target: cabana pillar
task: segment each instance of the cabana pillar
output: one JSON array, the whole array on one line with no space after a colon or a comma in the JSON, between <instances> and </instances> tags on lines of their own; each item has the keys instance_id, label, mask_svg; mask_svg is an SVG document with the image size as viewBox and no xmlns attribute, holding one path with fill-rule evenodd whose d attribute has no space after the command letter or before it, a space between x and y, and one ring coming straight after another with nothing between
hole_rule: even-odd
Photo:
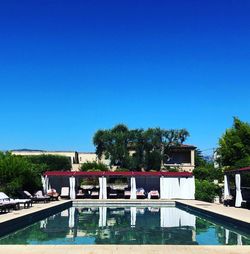
<instances>
[{"instance_id":1,"label":"cabana pillar","mask_svg":"<svg viewBox=\"0 0 250 254\"><path fill-rule=\"evenodd\" d=\"M130 199L136 199L136 182L135 177L131 177L131 188Z\"/></svg>"},{"instance_id":2,"label":"cabana pillar","mask_svg":"<svg viewBox=\"0 0 250 254\"><path fill-rule=\"evenodd\" d=\"M241 177L239 173L238 173L236 174L235 175L235 180L236 194L235 203L235 207L241 207L241 205L243 198L242 200L241 185Z\"/></svg>"},{"instance_id":3,"label":"cabana pillar","mask_svg":"<svg viewBox=\"0 0 250 254\"><path fill-rule=\"evenodd\" d=\"M224 175L224 199L225 201L228 197L229 195L230 197L230 189L228 175Z\"/></svg>"},{"instance_id":4,"label":"cabana pillar","mask_svg":"<svg viewBox=\"0 0 250 254\"><path fill-rule=\"evenodd\" d=\"M99 199L107 199L107 178L102 176L103 177L99 177Z\"/></svg>"},{"instance_id":5,"label":"cabana pillar","mask_svg":"<svg viewBox=\"0 0 250 254\"><path fill-rule=\"evenodd\" d=\"M75 176L74 178L73 176L69 178L70 190L70 199L75 199L76 195L75 190Z\"/></svg>"}]
</instances>

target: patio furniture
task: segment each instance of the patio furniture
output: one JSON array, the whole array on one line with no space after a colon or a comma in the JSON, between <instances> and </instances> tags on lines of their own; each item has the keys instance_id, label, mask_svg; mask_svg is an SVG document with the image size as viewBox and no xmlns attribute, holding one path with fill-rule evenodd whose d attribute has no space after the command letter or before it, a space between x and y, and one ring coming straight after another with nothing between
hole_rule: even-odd
<instances>
[{"instance_id":1,"label":"patio furniture","mask_svg":"<svg viewBox=\"0 0 250 254\"><path fill-rule=\"evenodd\" d=\"M60 193L57 193L56 189L50 189L47 191L47 195L49 196L51 201L58 201L60 195L58 194Z\"/></svg>"},{"instance_id":2,"label":"patio furniture","mask_svg":"<svg viewBox=\"0 0 250 254\"><path fill-rule=\"evenodd\" d=\"M131 195L131 191L130 190L126 188L124 191L124 197L125 199L129 199Z\"/></svg>"},{"instance_id":3,"label":"patio furniture","mask_svg":"<svg viewBox=\"0 0 250 254\"><path fill-rule=\"evenodd\" d=\"M33 203L34 202L43 202L45 203L49 201L51 199L47 196L48 197L39 194L38 192L38 195L34 195L34 196L29 192L25 190L26 191L20 191L19 194L20 194L22 198L31 199Z\"/></svg>"},{"instance_id":4,"label":"patio furniture","mask_svg":"<svg viewBox=\"0 0 250 254\"><path fill-rule=\"evenodd\" d=\"M40 198L44 198L45 199L44 202L49 202L50 200L50 196L46 195L45 196L41 190L40 190L38 191L34 194L35 197Z\"/></svg>"},{"instance_id":5,"label":"patio furniture","mask_svg":"<svg viewBox=\"0 0 250 254\"><path fill-rule=\"evenodd\" d=\"M137 200L138 199L145 199L146 197L146 193L144 189L142 188L137 188L136 193Z\"/></svg>"},{"instance_id":6,"label":"patio furniture","mask_svg":"<svg viewBox=\"0 0 250 254\"><path fill-rule=\"evenodd\" d=\"M8 196L3 192L0 192L0 200L3 201L10 201L18 203L20 207L20 203L21 204L25 207L23 208L27 208L31 206L32 206L32 200L30 199L13 199ZM17 206L18 208L18 205Z\"/></svg>"},{"instance_id":7,"label":"patio furniture","mask_svg":"<svg viewBox=\"0 0 250 254\"><path fill-rule=\"evenodd\" d=\"M115 199L119 196L118 195L117 191L111 188L110 188L108 193L108 197L111 199Z\"/></svg>"},{"instance_id":8,"label":"patio furniture","mask_svg":"<svg viewBox=\"0 0 250 254\"><path fill-rule=\"evenodd\" d=\"M151 190L148 194L148 199L159 199L160 197L159 191L157 190Z\"/></svg>"},{"instance_id":9,"label":"patio furniture","mask_svg":"<svg viewBox=\"0 0 250 254\"><path fill-rule=\"evenodd\" d=\"M79 199L90 198L91 197L90 193L92 193L88 190L79 189L76 195L76 198Z\"/></svg>"},{"instance_id":10,"label":"patio furniture","mask_svg":"<svg viewBox=\"0 0 250 254\"><path fill-rule=\"evenodd\" d=\"M70 197L69 188L70 187L63 187L62 186L61 191L60 197L63 198L69 198Z\"/></svg>"},{"instance_id":11,"label":"patio furniture","mask_svg":"<svg viewBox=\"0 0 250 254\"><path fill-rule=\"evenodd\" d=\"M0 203L0 213L4 213L9 212L8 206L4 204L1 202Z\"/></svg>"},{"instance_id":12,"label":"patio furniture","mask_svg":"<svg viewBox=\"0 0 250 254\"><path fill-rule=\"evenodd\" d=\"M229 195L225 197L223 201L224 206L228 206L226 207L230 206L234 206L235 202L235 200L233 196L231 195Z\"/></svg>"},{"instance_id":13,"label":"patio furniture","mask_svg":"<svg viewBox=\"0 0 250 254\"><path fill-rule=\"evenodd\" d=\"M100 198L99 197L99 190L97 188L93 188L93 190L91 192L91 198L96 199Z\"/></svg>"}]
</instances>

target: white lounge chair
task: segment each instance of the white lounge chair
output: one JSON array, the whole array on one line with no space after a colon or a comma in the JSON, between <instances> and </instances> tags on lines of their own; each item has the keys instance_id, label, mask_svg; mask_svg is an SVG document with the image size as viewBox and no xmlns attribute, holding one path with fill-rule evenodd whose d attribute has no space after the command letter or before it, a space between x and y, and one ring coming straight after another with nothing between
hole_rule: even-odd
<instances>
[{"instance_id":1,"label":"white lounge chair","mask_svg":"<svg viewBox=\"0 0 250 254\"><path fill-rule=\"evenodd\" d=\"M4 206L9 209L12 208L18 210L16 209L20 209L20 203L22 203L18 201L20 200L15 200L8 197L5 193L1 192L0 193L0 203Z\"/></svg>"},{"instance_id":2,"label":"white lounge chair","mask_svg":"<svg viewBox=\"0 0 250 254\"><path fill-rule=\"evenodd\" d=\"M69 191L69 187L63 187L62 186L61 191L60 197L63 198L69 198L70 194Z\"/></svg>"}]
</instances>

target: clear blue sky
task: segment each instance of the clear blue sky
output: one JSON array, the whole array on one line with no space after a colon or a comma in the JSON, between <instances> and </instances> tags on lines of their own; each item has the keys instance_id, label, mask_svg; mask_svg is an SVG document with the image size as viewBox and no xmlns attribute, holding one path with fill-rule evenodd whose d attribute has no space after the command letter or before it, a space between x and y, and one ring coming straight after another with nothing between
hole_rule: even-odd
<instances>
[{"instance_id":1,"label":"clear blue sky","mask_svg":"<svg viewBox=\"0 0 250 254\"><path fill-rule=\"evenodd\" d=\"M201 150L217 146L218 139L226 129L232 125L232 116L238 116L241 120L250 122L250 1L232 0L197 0L153 1L144 0L104 1L87 0L83 1L41 0L1 0L0 5L0 104L1 111L0 138L0 150L24 148L58 150L94 151L91 138L98 128L110 128L119 123L125 123L131 128L159 127L164 128L187 128L191 136L186 142L198 146Z\"/></svg>"}]
</instances>

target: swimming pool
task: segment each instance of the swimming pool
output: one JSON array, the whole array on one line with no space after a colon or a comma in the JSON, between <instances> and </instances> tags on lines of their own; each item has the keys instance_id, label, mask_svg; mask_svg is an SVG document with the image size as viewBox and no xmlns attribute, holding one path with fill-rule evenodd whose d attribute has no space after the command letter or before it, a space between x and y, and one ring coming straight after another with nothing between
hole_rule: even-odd
<instances>
[{"instance_id":1,"label":"swimming pool","mask_svg":"<svg viewBox=\"0 0 250 254\"><path fill-rule=\"evenodd\" d=\"M81 207L71 207L36 223L14 232L0 238L0 244L28 244L32 245L53 244L81 244L158 244L189 245L250 245L250 234L241 230L236 227L231 227L222 222L215 223L199 214L198 215L173 206L158 206L154 205L145 207L146 206L100 206L92 205Z\"/></svg>"}]
</instances>

